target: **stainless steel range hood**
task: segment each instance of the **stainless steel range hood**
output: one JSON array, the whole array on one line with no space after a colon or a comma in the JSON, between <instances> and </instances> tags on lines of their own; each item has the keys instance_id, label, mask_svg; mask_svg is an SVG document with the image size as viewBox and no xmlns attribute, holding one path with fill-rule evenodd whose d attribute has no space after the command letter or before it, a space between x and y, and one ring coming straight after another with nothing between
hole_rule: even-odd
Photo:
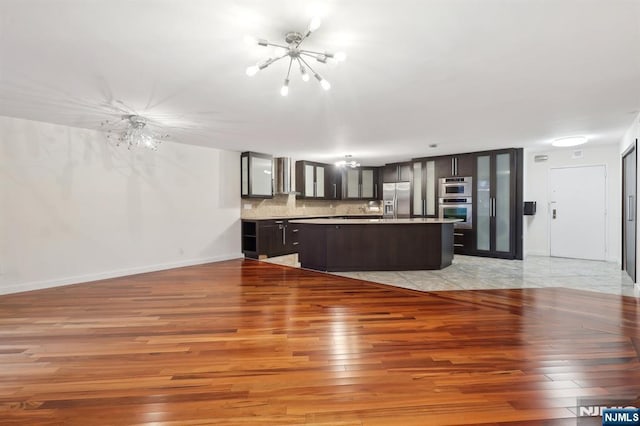
<instances>
[{"instance_id":1,"label":"stainless steel range hood","mask_svg":"<svg viewBox=\"0 0 640 426\"><path fill-rule=\"evenodd\" d=\"M292 190L291 184L292 182L291 178L292 174L292 162L290 158L286 157L275 157L273 161L274 179L273 177L274 190L274 194L292 194L296 192Z\"/></svg>"}]
</instances>

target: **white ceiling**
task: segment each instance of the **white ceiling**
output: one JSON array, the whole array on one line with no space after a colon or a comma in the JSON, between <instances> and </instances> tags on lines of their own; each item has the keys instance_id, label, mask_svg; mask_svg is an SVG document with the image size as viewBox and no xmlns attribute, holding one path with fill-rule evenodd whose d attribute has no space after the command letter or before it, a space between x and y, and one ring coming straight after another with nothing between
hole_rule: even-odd
<instances>
[{"instance_id":1,"label":"white ceiling","mask_svg":"<svg viewBox=\"0 0 640 426\"><path fill-rule=\"evenodd\" d=\"M240 151L248 150L329 162L350 154L364 164L375 165L416 157L506 147L546 148L552 138L578 134L590 136L592 143L617 143L640 109L640 0L348 0L319 2L296 0L189 0L1 0L0 5L0 115L99 129L101 120L117 118L126 111L148 116L166 127L175 141ZM332 66L315 62L311 64L332 83L332 89L325 93L314 79L304 84L294 69L288 98L279 95L287 64L282 60L251 78L245 75L245 68L270 55L272 49L246 45L246 34L281 42L286 31L303 31L313 15L323 16L323 26L304 43L308 49L346 51L348 61Z\"/></svg>"}]
</instances>

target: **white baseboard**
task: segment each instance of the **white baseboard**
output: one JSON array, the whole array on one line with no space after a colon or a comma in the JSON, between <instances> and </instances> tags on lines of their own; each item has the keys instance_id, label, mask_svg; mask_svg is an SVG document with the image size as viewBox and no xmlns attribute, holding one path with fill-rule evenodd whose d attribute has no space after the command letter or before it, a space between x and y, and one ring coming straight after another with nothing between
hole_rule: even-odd
<instances>
[{"instance_id":1,"label":"white baseboard","mask_svg":"<svg viewBox=\"0 0 640 426\"><path fill-rule=\"evenodd\" d=\"M0 286L0 295L55 287L101 280L137 274L164 270L182 267L241 258L244 256L241 252L237 254L228 254L204 258L184 260L180 261L161 264L149 265L131 268L108 271L49 280L36 281L16 284L5 286Z\"/></svg>"},{"instance_id":2,"label":"white baseboard","mask_svg":"<svg viewBox=\"0 0 640 426\"><path fill-rule=\"evenodd\" d=\"M528 256L547 256L548 258L549 254L548 251L537 251L534 250L530 251L526 251L524 255L525 259Z\"/></svg>"}]
</instances>

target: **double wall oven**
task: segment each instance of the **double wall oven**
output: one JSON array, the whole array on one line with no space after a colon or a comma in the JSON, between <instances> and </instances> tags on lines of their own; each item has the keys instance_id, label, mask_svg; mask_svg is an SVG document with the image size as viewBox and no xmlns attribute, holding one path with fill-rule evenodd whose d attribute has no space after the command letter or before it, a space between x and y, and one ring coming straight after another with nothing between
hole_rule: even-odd
<instances>
[{"instance_id":1,"label":"double wall oven","mask_svg":"<svg viewBox=\"0 0 640 426\"><path fill-rule=\"evenodd\" d=\"M472 228L472 177L452 177L450 178L443 178L439 179L439 217L451 219L462 219L462 221L454 224L454 228Z\"/></svg>"}]
</instances>

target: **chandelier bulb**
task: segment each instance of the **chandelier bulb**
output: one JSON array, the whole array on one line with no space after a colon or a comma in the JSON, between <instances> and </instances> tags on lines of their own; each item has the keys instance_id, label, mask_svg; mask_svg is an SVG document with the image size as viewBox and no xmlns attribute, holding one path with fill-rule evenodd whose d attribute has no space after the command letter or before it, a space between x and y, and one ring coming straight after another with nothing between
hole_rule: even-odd
<instances>
[{"instance_id":1,"label":"chandelier bulb","mask_svg":"<svg viewBox=\"0 0 640 426\"><path fill-rule=\"evenodd\" d=\"M341 62L345 60L346 60L346 53L344 52L338 52L333 55L333 56L335 60Z\"/></svg>"},{"instance_id":2,"label":"chandelier bulb","mask_svg":"<svg viewBox=\"0 0 640 426\"><path fill-rule=\"evenodd\" d=\"M318 17L314 17L311 21L309 27L309 31L312 32L316 31L320 26L321 24L321 19Z\"/></svg>"},{"instance_id":3,"label":"chandelier bulb","mask_svg":"<svg viewBox=\"0 0 640 426\"><path fill-rule=\"evenodd\" d=\"M320 82L322 88L326 91L328 91L331 87L331 85L327 80L323 79Z\"/></svg>"},{"instance_id":4,"label":"chandelier bulb","mask_svg":"<svg viewBox=\"0 0 640 426\"><path fill-rule=\"evenodd\" d=\"M288 88L289 83L289 79L285 79L284 82L284 83L280 91L281 96L285 97L288 95L289 91L289 86Z\"/></svg>"},{"instance_id":5,"label":"chandelier bulb","mask_svg":"<svg viewBox=\"0 0 640 426\"><path fill-rule=\"evenodd\" d=\"M248 76L254 76L259 71L259 67L254 65L255 66L249 66L246 70L247 77Z\"/></svg>"},{"instance_id":6,"label":"chandelier bulb","mask_svg":"<svg viewBox=\"0 0 640 426\"><path fill-rule=\"evenodd\" d=\"M304 82L308 82L310 78L304 66L301 65L300 67L301 77Z\"/></svg>"}]
</instances>

